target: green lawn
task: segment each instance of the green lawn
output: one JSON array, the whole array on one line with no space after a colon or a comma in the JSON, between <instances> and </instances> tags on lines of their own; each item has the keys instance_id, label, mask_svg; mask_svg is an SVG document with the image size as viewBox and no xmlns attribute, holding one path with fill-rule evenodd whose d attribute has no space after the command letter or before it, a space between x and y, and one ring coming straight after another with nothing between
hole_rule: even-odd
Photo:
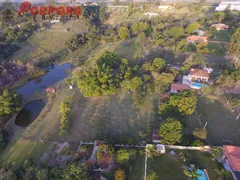
<instances>
[{"instance_id":1,"label":"green lawn","mask_svg":"<svg viewBox=\"0 0 240 180\"><path fill-rule=\"evenodd\" d=\"M8 164L12 165L17 168L21 166L25 162L23 161L31 159L34 160L35 162L39 162L39 159L42 154L47 151L53 147L53 144L48 144L50 143L44 144L42 144L34 141L24 140L18 140L8 144L7 146L1 154L0 158L0 162L4 162Z\"/></svg>"},{"instance_id":2,"label":"green lawn","mask_svg":"<svg viewBox=\"0 0 240 180\"><path fill-rule=\"evenodd\" d=\"M229 42L230 38L231 38L232 30L227 30L229 31L217 31L213 33L216 37L217 38L213 38L209 40L216 41L224 41Z\"/></svg>"},{"instance_id":3,"label":"green lawn","mask_svg":"<svg viewBox=\"0 0 240 180\"><path fill-rule=\"evenodd\" d=\"M210 42L207 46L210 51L214 51L213 54L220 55L225 55L226 49L225 45L217 43L215 43Z\"/></svg>"},{"instance_id":4,"label":"green lawn","mask_svg":"<svg viewBox=\"0 0 240 180\"><path fill-rule=\"evenodd\" d=\"M158 156L154 156L153 159L148 159L148 168L147 173L150 174L151 172L155 172L158 176L158 180L181 180L188 179L184 173L184 168L189 167L190 163L191 164L195 165L196 168L202 169L206 169L207 172L210 179L222 179L222 175L219 170L221 166L218 162L216 162L210 154L206 152L204 152L188 150L182 151L184 150L177 150L175 155L170 155L169 153ZM184 154L185 159L184 163L182 156L183 158L182 154Z\"/></svg>"},{"instance_id":5,"label":"green lawn","mask_svg":"<svg viewBox=\"0 0 240 180\"><path fill-rule=\"evenodd\" d=\"M128 178L126 179L131 180L143 180L144 172L144 167L145 157L143 156L138 155L132 162L131 160L131 172L130 170L127 176Z\"/></svg>"},{"instance_id":6,"label":"green lawn","mask_svg":"<svg viewBox=\"0 0 240 180\"><path fill-rule=\"evenodd\" d=\"M179 157L177 156L173 156L169 154L163 154L165 155L155 156L154 155L153 159L148 159L148 166L147 173L148 175L153 172L155 172L157 175L159 180L161 179L166 180L178 180L186 179L186 177L184 173L183 172L182 163Z\"/></svg>"},{"instance_id":7,"label":"green lawn","mask_svg":"<svg viewBox=\"0 0 240 180\"><path fill-rule=\"evenodd\" d=\"M194 128L199 127L203 127L207 121L207 127L206 125L207 133L207 140L210 144L221 145L222 140L234 141L232 142L235 144L239 144L240 142L240 121L236 121L236 116L238 115L232 112L223 105L217 98L218 97L211 97L211 99L207 99L202 97L198 98L198 102L196 111L191 115L189 116L188 121L188 132L191 133Z\"/></svg>"}]
</instances>

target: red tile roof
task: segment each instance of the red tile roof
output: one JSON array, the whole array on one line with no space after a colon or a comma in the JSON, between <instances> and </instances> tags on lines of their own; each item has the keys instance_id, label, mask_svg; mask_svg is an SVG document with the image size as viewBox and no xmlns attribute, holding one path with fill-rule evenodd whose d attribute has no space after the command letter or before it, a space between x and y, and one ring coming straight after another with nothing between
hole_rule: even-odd
<instances>
[{"instance_id":1,"label":"red tile roof","mask_svg":"<svg viewBox=\"0 0 240 180\"><path fill-rule=\"evenodd\" d=\"M240 171L240 147L234 146L224 145L224 147L223 145L224 149L225 157L226 155L228 161L230 165L234 172L235 171Z\"/></svg>"},{"instance_id":2,"label":"red tile roof","mask_svg":"<svg viewBox=\"0 0 240 180\"><path fill-rule=\"evenodd\" d=\"M194 35L190 36L186 39L189 41L204 41L204 42L208 40L208 37L203 36L199 36Z\"/></svg>"},{"instance_id":3,"label":"red tile roof","mask_svg":"<svg viewBox=\"0 0 240 180\"><path fill-rule=\"evenodd\" d=\"M171 90L174 90L183 91L187 89L188 89L188 85L184 84L176 83L172 83L171 86Z\"/></svg>"},{"instance_id":4,"label":"red tile roof","mask_svg":"<svg viewBox=\"0 0 240 180\"><path fill-rule=\"evenodd\" d=\"M195 76L204 77L209 78L209 74L208 71L200 69L190 69L190 75Z\"/></svg>"},{"instance_id":5,"label":"red tile roof","mask_svg":"<svg viewBox=\"0 0 240 180\"><path fill-rule=\"evenodd\" d=\"M218 29L228 29L230 27L228 25L224 24L220 24L222 23L218 24L213 24L212 26Z\"/></svg>"}]
</instances>

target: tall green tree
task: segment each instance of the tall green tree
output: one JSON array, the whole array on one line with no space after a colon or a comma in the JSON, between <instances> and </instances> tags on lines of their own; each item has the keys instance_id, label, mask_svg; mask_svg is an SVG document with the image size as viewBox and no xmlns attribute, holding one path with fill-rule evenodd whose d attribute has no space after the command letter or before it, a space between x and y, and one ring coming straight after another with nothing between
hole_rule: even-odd
<instances>
[{"instance_id":1,"label":"tall green tree","mask_svg":"<svg viewBox=\"0 0 240 180\"><path fill-rule=\"evenodd\" d=\"M67 134L69 130L69 116L71 109L71 102L72 98L69 96L67 96L64 101L60 105L60 110L59 112L61 113L60 126L61 124L60 129L60 135L63 136Z\"/></svg>"},{"instance_id":2,"label":"tall green tree","mask_svg":"<svg viewBox=\"0 0 240 180\"><path fill-rule=\"evenodd\" d=\"M153 158L155 156L159 155L157 151L156 146L152 144L148 144L146 147L145 152L146 150L146 154L148 158Z\"/></svg>"},{"instance_id":3,"label":"tall green tree","mask_svg":"<svg viewBox=\"0 0 240 180\"><path fill-rule=\"evenodd\" d=\"M19 95L15 93L11 93L7 90L4 90L2 95L0 97L0 115L7 115L18 112L20 109L21 103L21 99Z\"/></svg>"},{"instance_id":4,"label":"tall green tree","mask_svg":"<svg viewBox=\"0 0 240 180\"><path fill-rule=\"evenodd\" d=\"M125 39L129 38L130 34L130 32L127 27L120 27L118 31L118 34L120 38L124 40Z\"/></svg>"},{"instance_id":5,"label":"tall green tree","mask_svg":"<svg viewBox=\"0 0 240 180\"><path fill-rule=\"evenodd\" d=\"M239 39L240 35L240 28L237 28L232 35L229 43L227 47L228 47L228 52L231 54L229 55L236 56L239 54L240 50L240 37Z\"/></svg>"},{"instance_id":6,"label":"tall green tree","mask_svg":"<svg viewBox=\"0 0 240 180\"><path fill-rule=\"evenodd\" d=\"M180 121L177 120L173 118L168 118L165 122L161 123L160 126L159 131L158 131L160 136L162 139L162 143L169 144L169 145L173 145L178 142L181 142L183 134L183 128L180 122Z\"/></svg>"},{"instance_id":7,"label":"tall green tree","mask_svg":"<svg viewBox=\"0 0 240 180\"><path fill-rule=\"evenodd\" d=\"M62 177L62 179L67 180L89 180L90 178L89 174L88 173L84 168L85 167L81 167L75 163L70 163L72 164L68 164L66 168L63 172Z\"/></svg>"},{"instance_id":8,"label":"tall green tree","mask_svg":"<svg viewBox=\"0 0 240 180\"><path fill-rule=\"evenodd\" d=\"M136 155L136 150L132 149L131 150L125 149L121 149L117 151L116 159L118 161L116 162L123 163L127 162L131 159L129 158L134 158Z\"/></svg>"},{"instance_id":9,"label":"tall green tree","mask_svg":"<svg viewBox=\"0 0 240 180\"><path fill-rule=\"evenodd\" d=\"M186 27L185 32L190 33L192 33L200 27L200 25L196 22L194 22L190 24Z\"/></svg>"}]
</instances>

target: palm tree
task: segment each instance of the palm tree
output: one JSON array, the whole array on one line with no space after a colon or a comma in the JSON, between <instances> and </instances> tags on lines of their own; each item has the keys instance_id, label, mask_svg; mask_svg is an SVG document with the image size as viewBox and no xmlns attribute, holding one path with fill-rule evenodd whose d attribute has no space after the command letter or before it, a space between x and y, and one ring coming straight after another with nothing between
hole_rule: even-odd
<instances>
[{"instance_id":1,"label":"palm tree","mask_svg":"<svg viewBox=\"0 0 240 180\"><path fill-rule=\"evenodd\" d=\"M184 170L185 176L186 174L189 178L189 180L197 180L199 178L203 178L203 175L199 174L197 169L196 169L194 165L192 166L188 167L190 168L185 168Z\"/></svg>"},{"instance_id":2,"label":"palm tree","mask_svg":"<svg viewBox=\"0 0 240 180\"><path fill-rule=\"evenodd\" d=\"M147 145L145 151L146 149L147 157L150 158L151 158L156 155L159 155L157 151L155 146L151 144L149 144Z\"/></svg>"}]
</instances>

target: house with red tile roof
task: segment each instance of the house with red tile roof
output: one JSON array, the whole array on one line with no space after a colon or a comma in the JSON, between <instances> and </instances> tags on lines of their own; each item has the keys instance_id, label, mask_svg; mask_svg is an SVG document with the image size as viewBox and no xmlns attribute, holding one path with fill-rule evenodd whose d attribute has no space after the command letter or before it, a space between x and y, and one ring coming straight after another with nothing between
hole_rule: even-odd
<instances>
[{"instance_id":1,"label":"house with red tile roof","mask_svg":"<svg viewBox=\"0 0 240 180\"><path fill-rule=\"evenodd\" d=\"M207 43L208 41L208 37L204 36L202 36L192 35L187 38L187 39L189 43L194 43L203 42Z\"/></svg>"},{"instance_id":2,"label":"house with red tile roof","mask_svg":"<svg viewBox=\"0 0 240 180\"><path fill-rule=\"evenodd\" d=\"M217 30L219 31L222 30L228 30L229 28L229 26L225 24L219 23L220 24L216 24L210 25L213 27Z\"/></svg>"},{"instance_id":3,"label":"house with red tile roof","mask_svg":"<svg viewBox=\"0 0 240 180\"><path fill-rule=\"evenodd\" d=\"M188 76L190 81L202 81L207 82L209 80L210 76L210 75L207 70L200 69L196 69L192 68L191 70L190 68L190 72Z\"/></svg>"},{"instance_id":4,"label":"house with red tile roof","mask_svg":"<svg viewBox=\"0 0 240 180\"><path fill-rule=\"evenodd\" d=\"M172 83L171 86L171 93L176 93L189 89L189 86L186 84L176 83Z\"/></svg>"},{"instance_id":5,"label":"house with red tile roof","mask_svg":"<svg viewBox=\"0 0 240 180\"><path fill-rule=\"evenodd\" d=\"M239 146L225 145L222 147L224 148L224 152L226 159L227 164L229 165L232 171L232 176L233 174L234 179L239 180L240 178L240 148Z\"/></svg>"}]
</instances>

